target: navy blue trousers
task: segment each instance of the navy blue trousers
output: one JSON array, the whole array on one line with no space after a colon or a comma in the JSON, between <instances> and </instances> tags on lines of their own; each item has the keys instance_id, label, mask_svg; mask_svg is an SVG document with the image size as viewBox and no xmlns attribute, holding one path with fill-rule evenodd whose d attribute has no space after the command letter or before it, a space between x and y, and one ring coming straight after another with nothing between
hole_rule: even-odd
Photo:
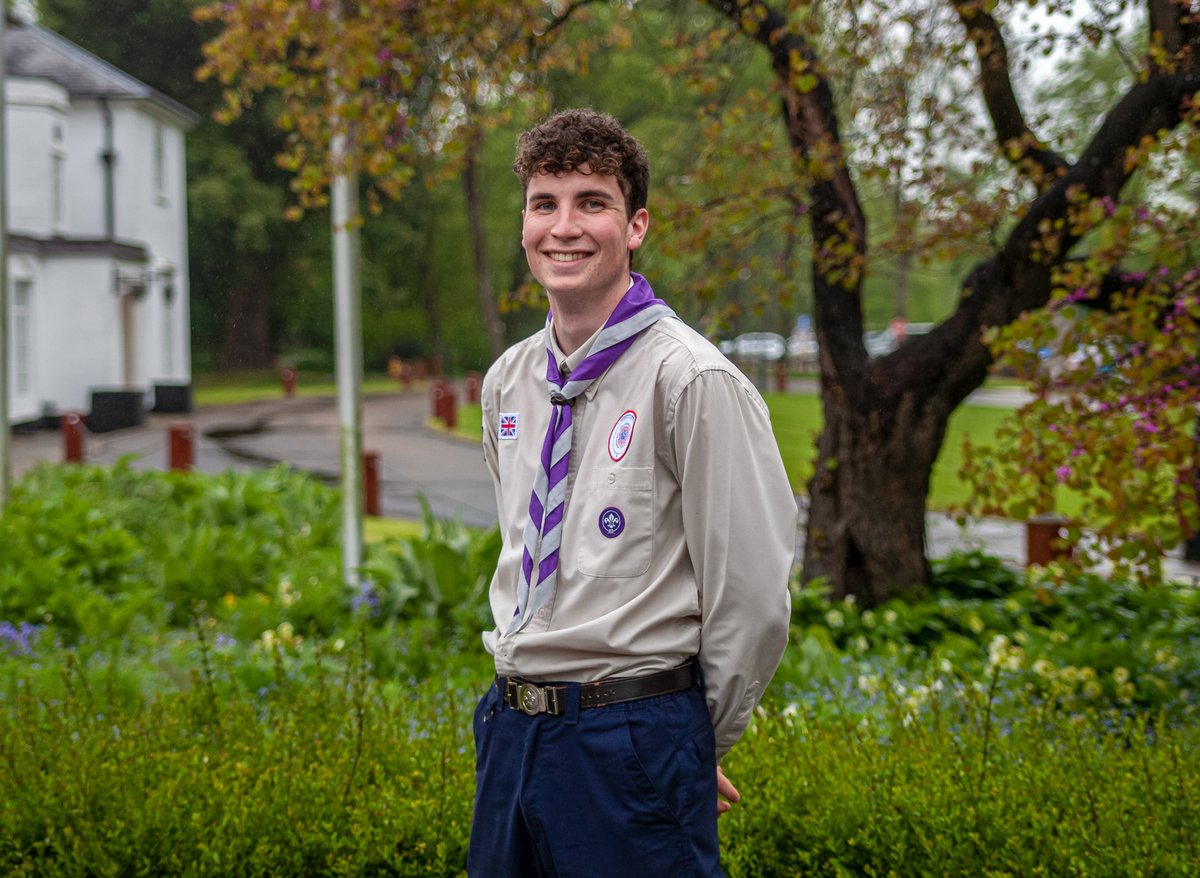
<instances>
[{"instance_id":1,"label":"navy blue trousers","mask_svg":"<svg viewBox=\"0 0 1200 878\"><path fill-rule=\"evenodd\" d=\"M631 878L636 875L663 878L719 878L715 746L710 717L700 688L606 707L578 710L578 685L569 686L566 714L529 716L505 705L495 684L478 703L474 718L477 787L468 861L469 878Z\"/></svg>"}]
</instances>

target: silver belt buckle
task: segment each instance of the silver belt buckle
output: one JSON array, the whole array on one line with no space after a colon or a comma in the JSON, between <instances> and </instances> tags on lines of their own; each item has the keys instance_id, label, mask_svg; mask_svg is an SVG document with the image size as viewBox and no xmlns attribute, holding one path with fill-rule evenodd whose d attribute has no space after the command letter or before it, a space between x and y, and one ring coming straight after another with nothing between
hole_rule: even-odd
<instances>
[{"instance_id":1,"label":"silver belt buckle","mask_svg":"<svg viewBox=\"0 0 1200 878\"><path fill-rule=\"evenodd\" d=\"M520 710L528 715L533 715L547 711L547 700L545 691L540 687L526 683L518 684L516 694L517 705Z\"/></svg>"}]
</instances>

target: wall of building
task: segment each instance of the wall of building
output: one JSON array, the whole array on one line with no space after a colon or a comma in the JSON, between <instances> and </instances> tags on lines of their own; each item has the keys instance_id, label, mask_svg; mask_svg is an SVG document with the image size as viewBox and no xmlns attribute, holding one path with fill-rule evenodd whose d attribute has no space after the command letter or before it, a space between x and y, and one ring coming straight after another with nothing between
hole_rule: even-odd
<instances>
[{"instance_id":1,"label":"wall of building","mask_svg":"<svg viewBox=\"0 0 1200 878\"><path fill-rule=\"evenodd\" d=\"M11 79L6 83L7 129L6 167L9 196L9 228L14 233L44 238L64 231L69 224L66 163L68 158L67 145L70 138L69 101L65 90L53 83L37 80ZM54 185L56 161L64 163L58 173L62 188L60 193Z\"/></svg>"},{"instance_id":2,"label":"wall of building","mask_svg":"<svg viewBox=\"0 0 1200 878\"><path fill-rule=\"evenodd\" d=\"M91 390L135 387L145 390L150 405L154 384L191 382L184 132L177 119L148 102L128 100L70 100L62 88L41 80L11 79L7 82L8 168L10 188L10 233L35 240L30 252L10 254L10 326L17 317L30 343L10 349L10 413L14 423L65 411L89 411ZM104 242L110 234L103 155L109 142L113 151L112 238L118 247L77 248L75 242ZM144 263L130 256L138 247L147 255Z\"/></svg>"}]
</instances>

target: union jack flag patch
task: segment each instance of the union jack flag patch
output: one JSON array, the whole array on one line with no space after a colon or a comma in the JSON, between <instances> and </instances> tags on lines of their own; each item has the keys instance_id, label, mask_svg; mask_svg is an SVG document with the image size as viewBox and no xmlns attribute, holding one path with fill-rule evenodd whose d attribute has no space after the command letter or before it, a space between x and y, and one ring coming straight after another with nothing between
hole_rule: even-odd
<instances>
[{"instance_id":1,"label":"union jack flag patch","mask_svg":"<svg viewBox=\"0 0 1200 878\"><path fill-rule=\"evenodd\" d=\"M515 440L518 436L518 413L500 413L498 417L498 438L501 440Z\"/></svg>"}]
</instances>

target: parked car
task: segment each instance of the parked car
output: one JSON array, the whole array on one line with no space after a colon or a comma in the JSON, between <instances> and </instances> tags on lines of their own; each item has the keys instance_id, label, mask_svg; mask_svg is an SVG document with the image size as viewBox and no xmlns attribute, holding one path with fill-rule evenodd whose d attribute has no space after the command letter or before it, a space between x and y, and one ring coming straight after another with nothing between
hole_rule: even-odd
<instances>
[{"instance_id":1,"label":"parked car","mask_svg":"<svg viewBox=\"0 0 1200 878\"><path fill-rule=\"evenodd\" d=\"M934 328L934 323L910 323L898 325L894 323L884 329L865 332L863 338L863 342L869 357L880 357L891 353L898 349L901 345L915 337L929 333Z\"/></svg>"},{"instance_id":2,"label":"parked car","mask_svg":"<svg viewBox=\"0 0 1200 878\"><path fill-rule=\"evenodd\" d=\"M819 352L819 347L815 334L811 330L805 331L795 330L788 340L787 353L793 359L804 361L815 361Z\"/></svg>"},{"instance_id":3,"label":"parked car","mask_svg":"<svg viewBox=\"0 0 1200 878\"><path fill-rule=\"evenodd\" d=\"M773 361L783 357L787 349L786 341L783 336L772 332L751 332L742 334L731 340L720 341L718 348L724 354L732 358L744 360Z\"/></svg>"}]
</instances>

